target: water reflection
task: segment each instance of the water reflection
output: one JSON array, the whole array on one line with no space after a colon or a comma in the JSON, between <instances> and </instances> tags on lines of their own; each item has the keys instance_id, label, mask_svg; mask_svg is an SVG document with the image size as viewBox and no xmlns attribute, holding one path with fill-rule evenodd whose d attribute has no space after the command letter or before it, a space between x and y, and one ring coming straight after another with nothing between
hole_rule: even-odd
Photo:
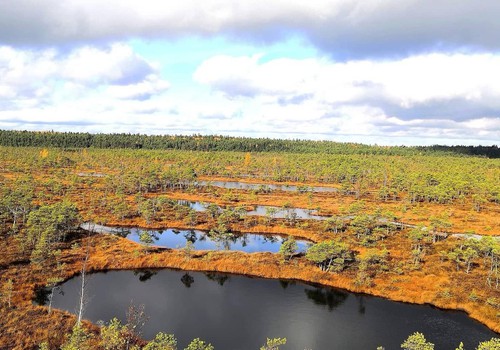
<instances>
[{"instance_id":1,"label":"water reflection","mask_svg":"<svg viewBox=\"0 0 500 350\"><path fill-rule=\"evenodd\" d=\"M290 286L292 286L296 284L296 282L294 281L288 280L284 280L280 279L279 282L280 286L284 289L286 289Z\"/></svg>"},{"instance_id":2,"label":"water reflection","mask_svg":"<svg viewBox=\"0 0 500 350\"><path fill-rule=\"evenodd\" d=\"M230 276L226 274L217 273L211 272L205 272L205 275L209 280L217 282L220 286L223 286L225 282L229 280L230 278Z\"/></svg>"},{"instance_id":3,"label":"water reflection","mask_svg":"<svg viewBox=\"0 0 500 350\"><path fill-rule=\"evenodd\" d=\"M210 187L210 186L228 189L238 189L258 191L260 193L268 193L276 190L280 191L293 192L321 192L328 193L338 192L338 189L331 187L322 186L294 185L269 184L259 183L250 183L235 181L198 181L195 185L201 186L205 186Z\"/></svg>"},{"instance_id":4,"label":"water reflection","mask_svg":"<svg viewBox=\"0 0 500 350\"><path fill-rule=\"evenodd\" d=\"M285 219L291 221L299 219L321 220L325 220L329 217L326 216L316 215L314 210L305 209L301 208L286 208L282 207L270 206L257 205L253 210L247 212L247 215L265 216L272 219L274 218Z\"/></svg>"},{"instance_id":5,"label":"water reflection","mask_svg":"<svg viewBox=\"0 0 500 350\"><path fill-rule=\"evenodd\" d=\"M291 281L279 281L215 273L190 272L174 270L155 270L155 277L151 278L152 270L139 271L117 271L93 274L87 285L88 294L94 296L85 311L85 317L91 321L108 320L118 316L123 322L131 300L138 304L144 304L149 321L143 330L145 339L151 339L160 331L175 334L179 341L179 348L184 348L192 338L200 337L212 343L216 349L258 349L265 341L266 337L286 337L292 349L338 349L346 350L373 349L382 344L387 349L397 349L407 336L416 331L423 332L430 341L436 344L437 349L454 349L459 341L463 341L466 348L474 348L481 341L489 339L496 335L461 312L447 312L427 306L398 303L374 297L361 296L336 289L318 287ZM80 276L64 283L61 287L65 294L54 294L53 306L73 312L77 304L80 286ZM48 299L38 293L41 304ZM150 276L142 281L137 276Z\"/></svg>"},{"instance_id":6,"label":"water reflection","mask_svg":"<svg viewBox=\"0 0 500 350\"><path fill-rule=\"evenodd\" d=\"M150 279L155 275L157 274L157 271L147 270L135 270L134 273L134 275L139 276L139 281L144 282L148 281Z\"/></svg>"},{"instance_id":7,"label":"water reflection","mask_svg":"<svg viewBox=\"0 0 500 350\"><path fill-rule=\"evenodd\" d=\"M35 289L35 294L33 300L34 303L40 305L44 305L42 306L48 305L51 292L51 290L47 288L43 287L41 287Z\"/></svg>"},{"instance_id":8,"label":"water reflection","mask_svg":"<svg viewBox=\"0 0 500 350\"><path fill-rule=\"evenodd\" d=\"M192 287L191 286L194 282L194 277L192 277L189 273L185 273L180 279L183 284L188 288Z\"/></svg>"},{"instance_id":9,"label":"water reflection","mask_svg":"<svg viewBox=\"0 0 500 350\"><path fill-rule=\"evenodd\" d=\"M357 298L358 300L358 313L363 314L366 312L366 308L364 300L364 296L362 295L361 295Z\"/></svg>"},{"instance_id":10,"label":"water reflection","mask_svg":"<svg viewBox=\"0 0 500 350\"><path fill-rule=\"evenodd\" d=\"M146 230L138 228L119 228L99 226L100 232L106 232L116 234L138 243L145 243L159 247L176 248L181 248L185 247L187 242L191 242L194 249L201 250L237 250L250 253L255 252L268 252L277 253L281 245L285 238L277 235L257 234L235 234L231 233L219 234L196 230L181 230L175 229L153 230ZM309 242L304 240L297 240L298 252L306 252ZM145 240L144 233L148 235L150 239Z\"/></svg>"},{"instance_id":11,"label":"water reflection","mask_svg":"<svg viewBox=\"0 0 500 350\"><path fill-rule=\"evenodd\" d=\"M195 243L198 240L205 240L205 235L198 237L198 236L194 230L189 230L191 231L185 231L183 232L183 236L187 242ZM178 233L180 233L179 230ZM156 239L159 240L159 239L160 238Z\"/></svg>"},{"instance_id":12,"label":"water reflection","mask_svg":"<svg viewBox=\"0 0 500 350\"><path fill-rule=\"evenodd\" d=\"M340 305L345 302L349 295L349 294L340 290L320 288L308 289L307 287L304 291L308 299L312 301L317 305L327 306L328 310L331 311L338 307Z\"/></svg>"},{"instance_id":13,"label":"water reflection","mask_svg":"<svg viewBox=\"0 0 500 350\"><path fill-rule=\"evenodd\" d=\"M329 217L315 214L315 210L301 208L272 206L260 205L256 205L253 209L247 212L243 211L244 214L252 216L265 216L273 218L277 218L291 220L301 219L320 220L325 220ZM213 211L213 216L219 214L224 209L214 204L209 204L193 201L179 200L178 203L189 207L198 212Z\"/></svg>"}]
</instances>

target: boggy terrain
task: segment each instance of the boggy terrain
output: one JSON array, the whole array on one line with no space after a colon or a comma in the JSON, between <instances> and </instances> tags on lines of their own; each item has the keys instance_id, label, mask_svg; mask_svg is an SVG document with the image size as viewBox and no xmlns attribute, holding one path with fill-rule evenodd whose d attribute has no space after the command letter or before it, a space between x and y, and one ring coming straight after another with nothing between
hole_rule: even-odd
<instances>
[{"instance_id":1,"label":"boggy terrain","mask_svg":"<svg viewBox=\"0 0 500 350\"><path fill-rule=\"evenodd\" d=\"M0 348L30 348L47 341L50 348L57 348L64 340L62 334L69 332L76 321L74 315L32 304L36 288L49 287L81 272L83 264L87 272L100 270L174 267L189 270L229 272L271 278L297 279L414 303L428 303L445 308L463 310L495 331L500 333L500 245L494 236L500 236L500 162L492 159L433 155L423 156L298 154L215 152L22 148L1 147L0 152L0 180L2 184L1 218L2 222L1 257L2 305L0 313ZM131 227L156 228L170 227L203 229L222 241L239 232L254 232L308 239L316 243L305 255L283 249L280 254L227 251L197 251L189 248L175 249L156 249L146 238L143 246L114 235L91 233L78 228L82 222ZM199 183L199 181L236 180L264 184L253 190L228 189ZM322 220L296 218L293 208L306 208L326 217ZM273 183L298 185L297 191L272 191L264 185ZM268 208L263 216L247 214L258 205L279 207L283 215L277 215L277 209ZM337 192L315 192L310 188L315 185L335 187ZM198 212L183 201L204 202L204 209ZM87 327L97 332L96 326L86 323Z\"/></svg>"}]
</instances>

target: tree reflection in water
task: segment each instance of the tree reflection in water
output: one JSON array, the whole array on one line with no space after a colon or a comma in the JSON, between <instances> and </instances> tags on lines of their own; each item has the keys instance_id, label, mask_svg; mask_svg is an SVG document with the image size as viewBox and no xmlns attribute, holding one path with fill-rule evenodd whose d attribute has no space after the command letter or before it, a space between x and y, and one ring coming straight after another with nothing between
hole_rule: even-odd
<instances>
[{"instance_id":1,"label":"tree reflection in water","mask_svg":"<svg viewBox=\"0 0 500 350\"><path fill-rule=\"evenodd\" d=\"M249 241L248 236L247 234L242 234L244 235L239 235L238 238L241 242L242 247L246 247L248 245Z\"/></svg>"},{"instance_id":2,"label":"tree reflection in water","mask_svg":"<svg viewBox=\"0 0 500 350\"><path fill-rule=\"evenodd\" d=\"M135 272L134 270L134 275L139 275L139 281L144 282L150 279L155 275L157 274L157 271L145 270L136 270Z\"/></svg>"},{"instance_id":3,"label":"tree reflection in water","mask_svg":"<svg viewBox=\"0 0 500 350\"><path fill-rule=\"evenodd\" d=\"M126 228L120 227L115 229L114 230L114 234L115 234L123 238L126 238L132 232L130 228Z\"/></svg>"},{"instance_id":4,"label":"tree reflection in water","mask_svg":"<svg viewBox=\"0 0 500 350\"><path fill-rule=\"evenodd\" d=\"M194 283L194 279L189 273L185 273L181 278L181 282L188 288L190 288L193 283Z\"/></svg>"},{"instance_id":5,"label":"tree reflection in water","mask_svg":"<svg viewBox=\"0 0 500 350\"><path fill-rule=\"evenodd\" d=\"M220 286L223 286L225 282L229 280L230 278L230 276L226 274L216 273L210 272L206 272L205 275L209 280L217 282Z\"/></svg>"},{"instance_id":6,"label":"tree reflection in water","mask_svg":"<svg viewBox=\"0 0 500 350\"><path fill-rule=\"evenodd\" d=\"M366 308L364 300L364 296L363 295L359 295L361 296L357 297L358 301L358 312L361 314L365 314L366 310Z\"/></svg>"},{"instance_id":7,"label":"tree reflection in water","mask_svg":"<svg viewBox=\"0 0 500 350\"><path fill-rule=\"evenodd\" d=\"M279 282L280 286L284 289L286 289L291 285L295 285L296 283L295 281L291 280L284 280L280 279Z\"/></svg>"},{"instance_id":8,"label":"tree reflection in water","mask_svg":"<svg viewBox=\"0 0 500 350\"><path fill-rule=\"evenodd\" d=\"M190 231L185 233L184 236L186 240L192 242L194 244L197 240L198 238L196 232L194 230L190 230Z\"/></svg>"},{"instance_id":9,"label":"tree reflection in water","mask_svg":"<svg viewBox=\"0 0 500 350\"><path fill-rule=\"evenodd\" d=\"M305 291L307 298L313 301L317 305L323 305L327 306L329 311L331 311L342 304L349 297L348 293L339 290L320 288L316 288L314 289L305 289Z\"/></svg>"},{"instance_id":10,"label":"tree reflection in water","mask_svg":"<svg viewBox=\"0 0 500 350\"><path fill-rule=\"evenodd\" d=\"M50 289L44 287L40 287L35 289L35 295L33 299L33 302L39 305L46 306L49 302L49 297L51 292Z\"/></svg>"},{"instance_id":11,"label":"tree reflection in water","mask_svg":"<svg viewBox=\"0 0 500 350\"><path fill-rule=\"evenodd\" d=\"M35 289L35 294L32 300L34 303L39 305L44 306L48 305L50 301L51 289L52 288L44 287L40 287ZM61 286L56 286L53 291L53 292L63 296L65 295L64 291L59 287Z\"/></svg>"}]
</instances>

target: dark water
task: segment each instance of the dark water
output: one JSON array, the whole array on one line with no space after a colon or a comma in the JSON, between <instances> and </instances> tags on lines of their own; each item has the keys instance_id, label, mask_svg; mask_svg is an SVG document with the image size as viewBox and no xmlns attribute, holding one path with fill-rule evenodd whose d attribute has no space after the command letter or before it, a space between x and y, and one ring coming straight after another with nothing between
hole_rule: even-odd
<instances>
[{"instance_id":1,"label":"dark water","mask_svg":"<svg viewBox=\"0 0 500 350\"><path fill-rule=\"evenodd\" d=\"M213 344L217 350L258 350L265 342L267 337L286 337L289 344L282 349L309 349L320 350L333 349L348 350L352 349L373 350L382 344L387 350L400 348L400 344L415 331L423 332L429 341L435 343L437 350L454 349L462 340L467 349L474 349L480 341L487 340L497 335L485 327L469 318L462 312L443 311L430 307L393 302L380 298L354 294L335 289L312 286L303 283L210 273L167 270L152 271L114 271L90 275L87 293L91 298L84 316L94 322L119 317L124 323L126 311L132 301L136 305L144 304L149 320L143 330L143 336L149 340L159 331L174 333L179 341L179 349L184 348L191 339L199 337ZM53 301L55 307L71 311L76 309L80 279L75 278L64 283Z\"/></svg>"},{"instance_id":2,"label":"dark water","mask_svg":"<svg viewBox=\"0 0 500 350\"><path fill-rule=\"evenodd\" d=\"M332 187L320 186L306 186L308 185L301 186L291 185L269 184L262 184L250 183L235 181L199 181L197 185L205 186L210 185L215 187L219 187L229 189L259 190L264 189L283 191L290 191L295 192L299 191L310 192L338 192L338 189Z\"/></svg>"},{"instance_id":3,"label":"dark water","mask_svg":"<svg viewBox=\"0 0 500 350\"><path fill-rule=\"evenodd\" d=\"M258 252L266 252L277 253L286 238L277 235L255 234L247 233L222 237L213 237L206 232L198 230L182 230L174 229L152 230L142 229L138 228L112 227L88 223L81 226L85 229L103 233L111 233L119 235L138 243L142 243L140 238L141 232L146 232L152 239L151 245L177 249L185 247L189 240L193 244L193 248L197 250L236 250L249 253ZM296 240L298 248L297 252L306 252L309 242L305 240Z\"/></svg>"}]
</instances>

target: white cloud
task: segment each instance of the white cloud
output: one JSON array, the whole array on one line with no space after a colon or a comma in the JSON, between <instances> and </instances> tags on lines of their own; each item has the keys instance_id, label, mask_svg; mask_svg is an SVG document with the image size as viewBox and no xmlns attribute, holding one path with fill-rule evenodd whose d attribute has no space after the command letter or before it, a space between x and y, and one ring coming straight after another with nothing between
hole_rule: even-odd
<instances>
[{"instance_id":1,"label":"white cloud","mask_svg":"<svg viewBox=\"0 0 500 350\"><path fill-rule=\"evenodd\" d=\"M383 109L387 105L405 110L413 110L418 113L418 107L449 101L460 101L465 104L473 104L478 111L482 108L495 110L500 114L500 55L485 54L465 55L427 54L394 61L351 61L344 63L339 63L322 59L279 59L260 63L259 57L239 57L215 56L205 61L194 74L194 79L233 98L238 96L257 97L273 97L290 100L295 96L313 96L317 102L332 105L367 105ZM478 118L473 111L469 118ZM452 115L447 115L451 119L456 117Z\"/></svg>"},{"instance_id":2,"label":"white cloud","mask_svg":"<svg viewBox=\"0 0 500 350\"><path fill-rule=\"evenodd\" d=\"M341 140L384 144L435 143L496 143L500 138L500 71L500 56L491 54L425 54L407 58L381 61L359 60L337 62L327 58L292 59L278 58L265 61L266 55L230 56L215 56L204 61L193 74L194 82L171 86L161 75L161 67L141 56L126 44L115 44L104 48L80 47L65 53L52 48L38 52L0 46L0 128L43 129L102 132L186 133L204 133Z\"/></svg>"},{"instance_id":3,"label":"white cloud","mask_svg":"<svg viewBox=\"0 0 500 350\"><path fill-rule=\"evenodd\" d=\"M146 61L134 52L129 46L122 44L115 44L107 48L101 49L89 47L78 48L67 54L62 54L53 49L49 49L41 51L19 50L7 46L0 47L0 97L4 103L8 101L14 105L23 100L34 98L42 103L46 99L68 99L80 97L103 89L113 97L130 98L137 96L142 97L163 92L169 87L168 83L161 78L154 64Z\"/></svg>"},{"instance_id":4,"label":"white cloud","mask_svg":"<svg viewBox=\"0 0 500 350\"><path fill-rule=\"evenodd\" d=\"M361 57L388 55L407 55L413 52L422 52L435 50L464 49L498 50L500 46L500 22L498 18L500 4L497 0L467 1L445 0L422 1L410 0L296 0L292 1L276 0L203 0L168 1L144 0L64 0L16 0L0 2L0 42L12 45L54 45L66 43L126 40L133 37L172 38L187 35L223 35L238 40L246 40L259 43L279 40L291 33L299 34L326 51L336 56L342 55Z\"/></svg>"},{"instance_id":5,"label":"white cloud","mask_svg":"<svg viewBox=\"0 0 500 350\"><path fill-rule=\"evenodd\" d=\"M398 60L336 62L323 59L279 59L261 62L260 56L242 57L216 56L206 60L194 74L194 79L209 86L214 92L229 100L247 101L252 100L258 113L273 121L268 128L279 127L283 131L299 130L304 133L318 133L347 134L416 136L428 134L438 137L457 138L475 136L490 140L500 140L500 69L500 56L489 54L464 55L460 54L426 54Z\"/></svg>"},{"instance_id":6,"label":"white cloud","mask_svg":"<svg viewBox=\"0 0 500 350\"><path fill-rule=\"evenodd\" d=\"M50 84L50 78L58 69L57 65L54 61L55 52L52 50L47 50L41 53L37 53L32 51L21 51L8 47L0 47L0 99L7 99L25 98L43 95L46 90L47 86L40 83L44 81Z\"/></svg>"},{"instance_id":7,"label":"white cloud","mask_svg":"<svg viewBox=\"0 0 500 350\"><path fill-rule=\"evenodd\" d=\"M152 65L136 54L133 51L129 46L122 44L114 44L108 49L101 49L85 46L72 51L62 62L60 69L61 78L67 79L87 84L93 82L98 84L103 83L127 84L140 82L146 76L154 71Z\"/></svg>"},{"instance_id":8,"label":"white cloud","mask_svg":"<svg viewBox=\"0 0 500 350\"><path fill-rule=\"evenodd\" d=\"M258 94L277 95L297 94L297 86L301 86L302 93L307 93L311 86L303 86L310 83L311 79L316 76L321 68L321 63L314 59L308 59L299 61L285 58L276 59L263 64L258 63L262 55L256 55L249 57L245 57L217 56L204 61L194 74L194 79L201 83L207 84L220 91L224 92L229 96L253 96ZM299 73L293 69L300 69Z\"/></svg>"},{"instance_id":9,"label":"white cloud","mask_svg":"<svg viewBox=\"0 0 500 350\"><path fill-rule=\"evenodd\" d=\"M107 131L114 131L118 124L126 125L136 118L146 116L141 120L148 121L148 116L161 107L161 103L153 103L149 100L164 96L171 85L162 78L154 62L149 62L137 54L126 44L115 44L104 48L81 47L64 54L53 49L40 51L20 50L8 47L0 47L0 123L0 127L11 128L32 128L39 129L68 128L73 131L92 126L98 131L106 124Z\"/></svg>"},{"instance_id":10,"label":"white cloud","mask_svg":"<svg viewBox=\"0 0 500 350\"><path fill-rule=\"evenodd\" d=\"M154 95L160 94L168 89L170 85L167 81L163 80L156 75L151 74L144 79L140 82L136 84L124 85L111 85L106 88L105 94L119 99L135 99L148 98Z\"/></svg>"}]
</instances>

